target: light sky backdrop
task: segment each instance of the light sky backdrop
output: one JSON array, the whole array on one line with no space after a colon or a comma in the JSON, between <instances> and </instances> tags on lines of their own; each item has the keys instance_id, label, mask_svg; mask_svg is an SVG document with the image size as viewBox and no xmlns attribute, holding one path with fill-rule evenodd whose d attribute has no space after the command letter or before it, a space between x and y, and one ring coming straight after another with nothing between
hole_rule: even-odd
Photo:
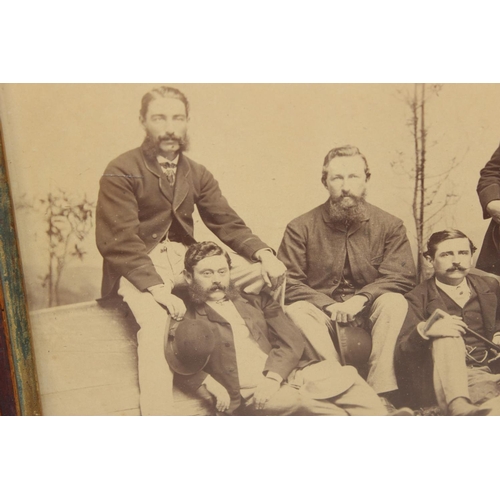
<instances>
[{"instance_id":1,"label":"light sky backdrop","mask_svg":"<svg viewBox=\"0 0 500 500\"><path fill-rule=\"evenodd\" d=\"M413 85L379 84L226 84L172 84L186 93L191 105L189 131L191 146L188 156L204 165L214 174L229 202L255 233L274 248L278 247L286 225L290 220L324 202L328 195L320 181L322 160L330 148L347 144L358 146L368 160L372 174L368 189L368 201L403 219L413 245L415 231L411 211L412 187L408 177L395 171L391 164L402 156L410 167L413 158L413 143L408 123L410 112L401 94L413 91ZM141 96L156 84L5 84L0 87L0 105L13 198L43 196L59 187L69 193L86 193L91 200L96 200L99 179L108 162L120 154L141 144L145 134L138 120ZM452 226L462 229L479 247L487 227L475 191L479 172L500 142L500 84L445 84L438 94L428 100L426 120L428 128L428 173L445 168L456 158L458 166L448 182L458 196L458 200L434 229ZM21 251L26 281L34 283L44 271L44 228L20 211L17 218ZM101 261L92 235L87 239L84 265L96 270L88 278L98 293ZM79 280L75 270L82 264L72 263L65 272L65 281ZM211 233L198 224L195 231L198 239L211 238Z\"/></svg>"}]
</instances>

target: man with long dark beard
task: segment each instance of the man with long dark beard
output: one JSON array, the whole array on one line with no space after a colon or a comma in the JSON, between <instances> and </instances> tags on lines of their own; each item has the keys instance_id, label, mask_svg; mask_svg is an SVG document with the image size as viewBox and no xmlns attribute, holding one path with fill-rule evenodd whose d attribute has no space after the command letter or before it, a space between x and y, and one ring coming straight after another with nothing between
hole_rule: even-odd
<instances>
[{"instance_id":1,"label":"man with long dark beard","mask_svg":"<svg viewBox=\"0 0 500 500\"><path fill-rule=\"evenodd\" d=\"M230 415L386 415L386 410L375 393L352 367L342 367L330 361L319 361L307 351L302 333L285 314L279 304L265 291L258 295L240 294L231 282L231 261L227 253L215 243L207 241L191 245L185 255L185 274L191 300L184 320L174 325L168 332L165 354L170 366L179 375L177 383L187 390L196 390L202 384L212 394L217 412Z\"/></svg>"},{"instance_id":2,"label":"man with long dark beard","mask_svg":"<svg viewBox=\"0 0 500 500\"><path fill-rule=\"evenodd\" d=\"M141 415L167 415L172 413L172 374L163 356L164 331L171 318L182 320L186 310L184 302L172 292L175 286L185 283L182 275L184 255L187 245L193 243L193 212L196 204L204 224L234 251L248 259L261 262L263 279L273 288L278 287L284 276L285 266L277 260L272 250L253 233L231 207L222 195L217 182L207 169L184 155L188 145L187 128L189 117L189 104L185 95L177 89L164 86L146 93L141 102L140 120L146 132L146 137L141 147L128 151L111 162L101 178L96 217L96 235L97 245L104 259L102 289L103 298L119 295L127 303L140 327L138 334L138 365Z\"/></svg>"},{"instance_id":3,"label":"man with long dark beard","mask_svg":"<svg viewBox=\"0 0 500 500\"><path fill-rule=\"evenodd\" d=\"M366 159L355 146L333 148L325 157L321 181L331 196L325 203L292 221L287 227L277 256L288 268L286 295L287 313L299 327L322 359L340 359L329 336L327 324L332 320L342 323L355 323L371 331L373 347L368 364L367 381L378 394L387 397L397 404L397 387L393 363L395 343L406 314L407 305L403 295L415 286L415 266L404 226L401 220L366 202L366 188L371 174Z\"/></svg>"}]
</instances>

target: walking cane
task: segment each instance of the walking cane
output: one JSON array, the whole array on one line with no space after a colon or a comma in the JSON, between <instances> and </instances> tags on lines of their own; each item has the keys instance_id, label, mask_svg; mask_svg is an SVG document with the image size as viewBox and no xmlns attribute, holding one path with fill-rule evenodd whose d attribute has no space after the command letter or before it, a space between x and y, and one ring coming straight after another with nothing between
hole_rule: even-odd
<instances>
[{"instance_id":1,"label":"walking cane","mask_svg":"<svg viewBox=\"0 0 500 500\"><path fill-rule=\"evenodd\" d=\"M468 327L464 330L471 335L482 341L489 347L493 349L498 353L500 353L500 346L492 342L486 338ZM440 309L436 309L433 313L429 318L426 323L424 331L429 329L431 325L437 321L437 320L442 319L450 315Z\"/></svg>"}]
</instances>

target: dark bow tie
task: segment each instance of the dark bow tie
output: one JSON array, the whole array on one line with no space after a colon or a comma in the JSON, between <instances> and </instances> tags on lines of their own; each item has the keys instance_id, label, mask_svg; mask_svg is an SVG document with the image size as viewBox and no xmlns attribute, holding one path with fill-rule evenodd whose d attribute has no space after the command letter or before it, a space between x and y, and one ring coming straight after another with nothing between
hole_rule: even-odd
<instances>
[{"instance_id":1,"label":"dark bow tie","mask_svg":"<svg viewBox=\"0 0 500 500\"><path fill-rule=\"evenodd\" d=\"M175 169L177 166L176 164L165 160L166 161L158 161L161 167L166 168L171 168Z\"/></svg>"},{"instance_id":2,"label":"dark bow tie","mask_svg":"<svg viewBox=\"0 0 500 500\"><path fill-rule=\"evenodd\" d=\"M162 169L166 169L164 171L170 186L173 186L175 182L175 176L177 165L174 163L170 162L159 156L158 155L157 160Z\"/></svg>"}]
</instances>

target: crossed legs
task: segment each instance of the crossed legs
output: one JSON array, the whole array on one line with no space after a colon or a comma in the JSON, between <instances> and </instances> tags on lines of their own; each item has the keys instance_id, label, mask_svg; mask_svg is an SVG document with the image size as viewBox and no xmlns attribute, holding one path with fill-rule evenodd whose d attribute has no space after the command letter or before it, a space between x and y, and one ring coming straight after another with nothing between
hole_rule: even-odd
<instances>
[{"instance_id":1,"label":"crossed legs","mask_svg":"<svg viewBox=\"0 0 500 500\"><path fill-rule=\"evenodd\" d=\"M500 415L500 374L492 374L488 367L467 367L465 359L465 346L462 338L446 338L437 338L432 341L433 373L434 388L438 404L444 413L450 413L450 404L460 399L465 400L484 409L491 409L489 415Z\"/></svg>"}]
</instances>

